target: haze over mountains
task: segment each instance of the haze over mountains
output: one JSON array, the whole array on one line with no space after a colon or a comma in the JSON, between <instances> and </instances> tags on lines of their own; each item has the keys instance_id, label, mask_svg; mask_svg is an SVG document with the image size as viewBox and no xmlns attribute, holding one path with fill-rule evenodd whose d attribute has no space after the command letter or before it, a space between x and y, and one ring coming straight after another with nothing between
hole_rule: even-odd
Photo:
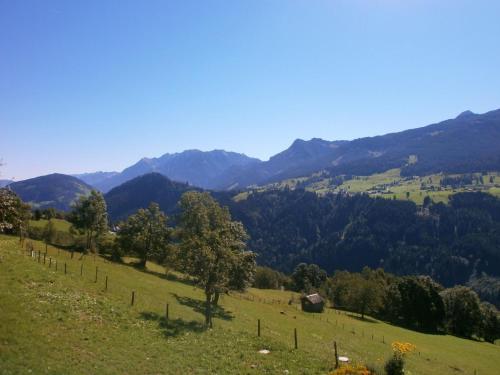
<instances>
[{"instance_id":1,"label":"haze over mountains","mask_svg":"<svg viewBox=\"0 0 500 375\"><path fill-rule=\"evenodd\" d=\"M150 172L158 172L175 181L184 182L206 189L220 190L243 189L252 185L261 185L296 177L307 176L322 170L328 171L332 176L342 174L368 175L385 171L392 168L402 168L403 175L422 175L441 172L452 173L462 173L486 170L500 170L500 109L483 114L475 114L469 111L464 112L455 118L420 128L379 136L362 138L351 141L329 141L317 138L307 141L298 139L287 149L273 156L266 162L241 154L219 150L204 152L197 150L190 150L174 154L166 154L158 158L145 158L119 173L113 172L101 172L76 175L80 179L100 190L106 192L126 181Z\"/></svg>"},{"instance_id":2,"label":"haze over mountains","mask_svg":"<svg viewBox=\"0 0 500 375\"><path fill-rule=\"evenodd\" d=\"M247 155L221 150L216 150L205 152L197 150L187 150L181 153L165 154L158 158L143 158L135 164L125 169L121 173L113 172L101 172L76 175L75 176L92 185L101 191L106 192L119 185L129 180L147 173L156 172L160 173L175 181L186 182L192 185L210 189L218 188L220 176L228 172L231 168L238 167L246 167L251 165L260 163L260 160L246 156Z\"/></svg>"}]
</instances>

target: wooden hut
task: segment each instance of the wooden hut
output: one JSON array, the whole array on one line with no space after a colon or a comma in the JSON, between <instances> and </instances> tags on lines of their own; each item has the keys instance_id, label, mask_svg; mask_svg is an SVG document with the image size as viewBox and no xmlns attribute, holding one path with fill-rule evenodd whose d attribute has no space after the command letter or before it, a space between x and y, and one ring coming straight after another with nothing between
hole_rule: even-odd
<instances>
[{"instance_id":1,"label":"wooden hut","mask_svg":"<svg viewBox=\"0 0 500 375\"><path fill-rule=\"evenodd\" d=\"M319 294L315 293L316 294L306 295L302 297L301 298L301 303L302 311L309 312L322 313L324 308L324 300Z\"/></svg>"}]
</instances>

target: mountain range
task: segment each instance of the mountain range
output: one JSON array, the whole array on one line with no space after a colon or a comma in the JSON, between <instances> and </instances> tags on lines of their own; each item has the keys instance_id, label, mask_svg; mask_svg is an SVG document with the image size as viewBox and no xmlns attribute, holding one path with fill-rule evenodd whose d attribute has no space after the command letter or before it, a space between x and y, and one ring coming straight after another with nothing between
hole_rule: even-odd
<instances>
[{"instance_id":1,"label":"mountain range","mask_svg":"<svg viewBox=\"0 0 500 375\"><path fill-rule=\"evenodd\" d=\"M482 114L477 114L467 111L452 119L420 128L374 137L362 138L350 141L329 141L317 138L306 141L298 139L287 149L273 156L266 162L242 154L220 150L209 151L189 150L180 153L166 154L157 158L144 158L121 172L104 172L88 173L71 176L55 174L8 184L24 200L38 207L53 206L67 211L75 198L93 188L109 193L124 183L149 173L158 173L168 178L169 182L153 180L161 186L181 191L195 187L216 191L240 191L253 186L266 184L296 177L305 177L321 172L332 177L340 175L369 175L399 167L403 176L420 176L435 173L461 173L491 171L500 171L500 109ZM119 190L112 193L117 197L121 196ZM179 182L179 186L172 187L173 181ZM126 200L138 199L132 195ZM120 217L129 211L117 213Z\"/></svg>"},{"instance_id":2,"label":"mountain range","mask_svg":"<svg viewBox=\"0 0 500 375\"><path fill-rule=\"evenodd\" d=\"M315 138L307 141L298 139L287 149L273 156L266 162L241 154L219 150L204 152L197 150L190 150L173 154L166 154L158 158L145 158L120 172L103 172L91 173L75 176L102 191L106 192L126 181L150 172L158 172L172 180L207 189L218 190L244 189L250 186L262 185L290 178L308 176L319 171L328 172L331 176L342 175L369 175L400 167L403 176L422 175L442 172L449 173L464 173L488 170L500 170L500 109L483 114L475 114L469 111L464 112L455 118L420 128L373 137L362 138L350 141L331 141Z\"/></svg>"},{"instance_id":3,"label":"mountain range","mask_svg":"<svg viewBox=\"0 0 500 375\"><path fill-rule=\"evenodd\" d=\"M113 172L100 172L74 175L87 183L104 192L106 192L119 185L134 178L148 173L155 172L160 173L172 180L187 183L191 185L208 189L212 189L216 188L221 177L226 173L233 168L242 168L261 163L259 159L251 158L243 154L221 150L216 150L205 152L197 150L187 150L180 153L169 154L169 153L157 158L143 158L133 165L125 169L121 173Z\"/></svg>"}]
</instances>

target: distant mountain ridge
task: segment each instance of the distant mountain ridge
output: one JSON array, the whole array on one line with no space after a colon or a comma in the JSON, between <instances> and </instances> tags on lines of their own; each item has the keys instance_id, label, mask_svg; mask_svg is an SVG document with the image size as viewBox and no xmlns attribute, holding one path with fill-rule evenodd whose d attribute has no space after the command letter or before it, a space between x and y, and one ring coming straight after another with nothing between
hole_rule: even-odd
<instances>
[{"instance_id":1,"label":"distant mountain ridge","mask_svg":"<svg viewBox=\"0 0 500 375\"><path fill-rule=\"evenodd\" d=\"M257 165L241 168L231 174L225 174L216 188L223 189L245 188L251 185L262 185L286 179L307 176L325 169L332 176L344 174L365 175L382 172L394 168L402 168L402 174L408 176L443 172L448 173L464 173L491 170L500 170L500 109L483 114L475 114L470 111L465 111L455 118L424 127L373 137L362 138L350 141L327 141L315 138L308 141L296 140L288 149Z\"/></svg>"},{"instance_id":2,"label":"distant mountain ridge","mask_svg":"<svg viewBox=\"0 0 500 375\"><path fill-rule=\"evenodd\" d=\"M107 172L100 171L96 172L90 173L75 174L71 175L83 181L89 185L94 186L98 186L106 183L107 180L119 174L119 172Z\"/></svg>"},{"instance_id":3,"label":"distant mountain ridge","mask_svg":"<svg viewBox=\"0 0 500 375\"><path fill-rule=\"evenodd\" d=\"M0 188L2 188L8 185L13 182L15 181L11 180L5 179L0 179Z\"/></svg>"},{"instance_id":4,"label":"distant mountain ridge","mask_svg":"<svg viewBox=\"0 0 500 375\"><path fill-rule=\"evenodd\" d=\"M110 219L115 222L126 218L130 215L134 213L140 208L147 208L152 201L158 203L162 209L169 214L175 211L177 203L184 192L195 190L202 190L183 183L172 181L160 173L152 172L132 179L113 189L105 194L105 198Z\"/></svg>"},{"instance_id":5,"label":"distant mountain ridge","mask_svg":"<svg viewBox=\"0 0 500 375\"><path fill-rule=\"evenodd\" d=\"M209 189L215 187L218 183L220 176L231 168L238 167L248 166L261 163L258 159L249 157L243 154L221 150L216 150L205 152L198 150L187 150L179 153L170 154L168 153L158 158L143 158L135 164L125 169L121 173L111 172L97 172L96 174L90 173L77 176L101 191L106 192L119 185L134 178L148 173L155 172L159 173L167 177L171 180L190 184L191 185Z\"/></svg>"},{"instance_id":6,"label":"distant mountain ridge","mask_svg":"<svg viewBox=\"0 0 500 375\"><path fill-rule=\"evenodd\" d=\"M71 209L71 205L81 196L90 194L92 187L84 182L72 176L56 173L47 175L8 184L8 187L18 194L22 200L32 205L33 208L42 208L53 207L60 210L67 211Z\"/></svg>"}]
</instances>

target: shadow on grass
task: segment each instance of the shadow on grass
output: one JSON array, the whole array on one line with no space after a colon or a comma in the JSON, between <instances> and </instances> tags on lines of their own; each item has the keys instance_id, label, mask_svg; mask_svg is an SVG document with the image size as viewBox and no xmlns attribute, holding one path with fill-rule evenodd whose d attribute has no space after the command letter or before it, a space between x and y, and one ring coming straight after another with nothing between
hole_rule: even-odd
<instances>
[{"instance_id":1,"label":"shadow on grass","mask_svg":"<svg viewBox=\"0 0 500 375\"><path fill-rule=\"evenodd\" d=\"M190 332L199 333L205 331L205 327L203 323L195 321L186 321L180 318L167 320L165 316L161 316L157 313L146 311L140 312L140 318L144 320L149 321L157 322L160 329L165 337L175 337L180 335L186 332Z\"/></svg>"},{"instance_id":2,"label":"shadow on grass","mask_svg":"<svg viewBox=\"0 0 500 375\"><path fill-rule=\"evenodd\" d=\"M172 294L177 300L181 305L187 306L191 308L195 311L203 315L205 314L205 301L195 299L188 297L180 296L174 293ZM226 320L233 320L234 316L232 315L231 311L227 311L219 305L217 306L212 306L212 317L221 319Z\"/></svg>"},{"instance_id":3,"label":"shadow on grass","mask_svg":"<svg viewBox=\"0 0 500 375\"><path fill-rule=\"evenodd\" d=\"M122 263L122 264L144 273L158 277L166 280L173 281L181 283L192 286L194 285L194 281L184 278L180 277L172 273L170 273L166 274L155 271L150 270L141 266L139 262L132 262L128 263Z\"/></svg>"},{"instance_id":4,"label":"shadow on grass","mask_svg":"<svg viewBox=\"0 0 500 375\"><path fill-rule=\"evenodd\" d=\"M378 321L372 318L366 316L363 318L360 316L352 314L345 314L349 317L363 322L372 323L379 323Z\"/></svg>"}]
</instances>

